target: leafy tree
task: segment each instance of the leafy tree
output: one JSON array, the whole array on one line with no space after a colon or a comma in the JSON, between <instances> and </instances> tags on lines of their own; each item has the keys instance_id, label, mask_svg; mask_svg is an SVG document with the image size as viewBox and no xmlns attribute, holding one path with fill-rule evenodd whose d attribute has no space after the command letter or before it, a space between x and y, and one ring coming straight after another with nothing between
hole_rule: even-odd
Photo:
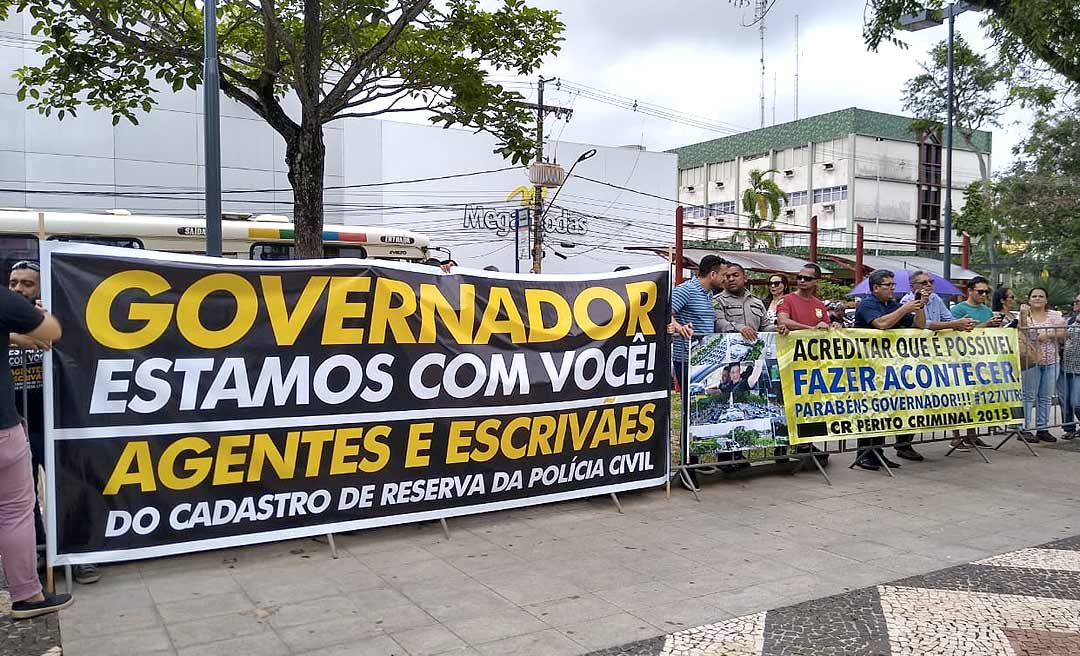
<instances>
[{"instance_id":1,"label":"leafy tree","mask_svg":"<svg viewBox=\"0 0 1080 656\"><path fill-rule=\"evenodd\" d=\"M1060 75L1074 86L1080 83L1080 14L1076 10L1076 3L1068 0L967 0L974 10L983 12L983 25L1009 69L1025 68L1034 76L1045 73ZM865 22L863 32L864 39L869 49L876 50L884 40L905 47L907 46L895 35L901 16L926 9L938 11L946 4L944 0L866 0Z\"/></svg>"},{"instance_id":2,"label":"leafy tree","mask_svg":"<svg viewBox=\"0 0 1080 656\"><path fill-rule=\"evenodd\" d=\"M1030 136L1017 150L1018 159L1006 174L995 183L996 199L993 211L1002 225L1007 225L1014 239L1021 247L1019 251L1020 262L1028 272L1036 273L1046 269L1052 277L1070 281L1075 286L1080 279L1080 184L1080 106L1063 111L1042 113L1033 124Z\"/></svg>"},{"instance_id":3,"label":"leafy tree","mask_svg":"<svg viewBox=\"0 0 1080 656\"><path fill-rule=\"evenodd\" d=\"M754 168L749 175L749 185L743 194L742 205L748 219L748 227L752 229L771 229L775 227L770 217L770 212L773 219L780 214L781 201L787 202L788 196L771 177L766 177L779 172L774 169L763 171ZM744 231L735 233L732 238L733 242L740 243L745 242L751 251L761 245L775 249L779 241L776 233Z\"/></svg>"},{"instance_id":4,"label":"leafy tree","mask_svg":"<svg viewBox=\"0 0 1080 656\"><path fill-rule=\"evenodd\" d=\"M492 134L498 139L497 152L516 161L525 161L533 146L527 127L531 119L520 96L491 81L491 74L502 70L527 75L560 46L563 29L556 11L534 9L521 0L503 0L495 10L482 10L476 0L225 0L218 9L221 91L265 120L285 141L288 176L293 192L297 251L304 258L322 254L323 185L325 152L323 126L338 119L427 111L432 122L446 126L461 125ZM151 111L161 84L176 90L201 84L203 21L195 0L0 0L0 18L13 9L27 12L34 22L31 32L41 38L39 63L20 68L18 97L45 115L73 116L82 105L112 113L114 124L125 118L137 124L138 113ZM293 95L300 108L291 114L284 100Z\"/></svg>"}]
</instances>

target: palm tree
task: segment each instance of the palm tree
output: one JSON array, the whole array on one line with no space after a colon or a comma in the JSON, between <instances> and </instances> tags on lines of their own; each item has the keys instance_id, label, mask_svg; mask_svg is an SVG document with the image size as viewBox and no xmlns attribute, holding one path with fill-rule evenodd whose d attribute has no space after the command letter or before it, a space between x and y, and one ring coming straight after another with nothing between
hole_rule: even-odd
<instances>
[{"instance_id":1,"label":"palm tree","mask_svg":"<svg viewBox=\"0 0 1080 656\"><path fill-rule=\"evenodd\" d=\"M769 176L779 171L772 169L762 171L754 168L749 175L750 186L743 193L743 210L747 215L750 229L770 229L775 228L770 216L774 219L780 214L781 200L787 203L788 195ZM733 237L741 243L745 242L751 251L759 245L763 245L769 248L776 248L779 240L777 234L773 233L748 231L736 233Z\"/></svg>"}]
</instances>

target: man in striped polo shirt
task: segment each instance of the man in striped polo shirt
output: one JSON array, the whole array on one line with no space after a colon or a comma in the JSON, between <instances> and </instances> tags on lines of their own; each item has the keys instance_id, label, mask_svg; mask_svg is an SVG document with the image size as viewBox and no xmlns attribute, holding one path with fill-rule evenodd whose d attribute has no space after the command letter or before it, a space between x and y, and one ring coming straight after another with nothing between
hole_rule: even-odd
<instances>
[{"instance_id":1,"label":"man in striped polo shirt","mask_svg":"<svg viewBox=\"0 0 1080 656\"><path fill-rule=\"evenodd\" d=\"M700 259L698 276L679 284L672 292L671 298L673 319L667 330L674 335L672 356L673 364L685 408L687 396L689 346L688 340L696 333L714 333L717 318L712 299L714 294L724 288L727 263L721 257L709 254ZM696 474L690 469L690 482L696 489L698 485ZM697 456L690 456L690 464L697 464ZM688 482L680 476L684 486ZM684 426L683 440L687 439Z\"/></svg>"}]
</instances>

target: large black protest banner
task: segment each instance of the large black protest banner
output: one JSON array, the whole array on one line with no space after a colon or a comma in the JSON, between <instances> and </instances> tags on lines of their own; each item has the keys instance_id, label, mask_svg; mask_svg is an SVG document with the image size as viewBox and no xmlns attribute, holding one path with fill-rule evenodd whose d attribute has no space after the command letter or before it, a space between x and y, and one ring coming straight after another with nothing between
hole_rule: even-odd
<instances>
[{"instance_id":1,"label":"large black protest banner","mask_svg":"<svg viewBox=\"0 0 1080 656\"><path fill-rule=\"evenodd\" d=\"M659 485L667 478L669 438L668 270L665 266L596 276L519 276L478 272L445 274L431 267L360 260L253 262L51 243L44 254L45 300L64 326L64 334L47 361L46 413L50 556L58 564L123 560L475 513Z\"/></svg>"}]
</instances>

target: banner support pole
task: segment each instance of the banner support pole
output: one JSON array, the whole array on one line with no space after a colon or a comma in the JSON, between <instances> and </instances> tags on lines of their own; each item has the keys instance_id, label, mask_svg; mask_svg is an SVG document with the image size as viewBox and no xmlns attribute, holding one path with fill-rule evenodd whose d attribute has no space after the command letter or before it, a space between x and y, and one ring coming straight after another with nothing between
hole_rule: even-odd
<instances>
[{"instance_id":1,"label":"banner support pole","mask_svg":"<svg viewBox=\"0 0 1080 656\"><path fill-rule=\"evenodd\" d=\"M991 464L990 460L985 454L980 446L976 442L972 442L973 447L978 454L984 461L987 464Z\"/></svg>"},{"instance_id":2,"label":"banner support pole","mask_svg":"<svg viewBox=\"0 0 1080 656\"><path fill-rule=\"evenodd\" d=\"M811 452L810 456L810 460L812 460L820 474L823 476L827 485L832 486L831 480L816 455ZM801 463L803 459L800 457L799 462Z\"/></svg>"},{"instance_id":3,"label":"banner support pole","mask_svg":"<svg viewBox=\"0 0 1080 656\"><path fill-rule=\"evenodd\" d=\"M873 453L875 457L890 477L895 478L895 476L889 466L886 462L881 452L876 447L871 447Z\"/></svg>"},{"instance_id":4,"label":"banner support pole","mask_svg":"<svg viewBox=\"0 0 1080 656\"><path fill-rule=\"evenodd\" d=\"M440 524L446 537L448 541L451 540L451 535L445 518L440 518Z\"/></svg>"},{"instance_id":5,"label":"banner support pole","mask_svg":"<svg viewBox=\"0 0 1080 656\"><path fill-rule=\"evenodd\" d=\"M992 448L996 451L1000 449L1007 443L1014 438L1019 438L1020 430L1011 430L1001 442L997 446ZM1031 455L1035 457L1039 457L1037 453L1026 440L1018 439L1028 450Z\"/></svg>"},{"instance_id":6,"label":"banner support pole","mask_svg":"<svg viewBox=\"0 0 1080 656\"><path fill-rule=\"evenodd\" d=\"M333 533L327 533L326 535L329 547L330 547L332 559L338 559L338 553L336 547L335 539Z\"/></svg>"},{"instance_id":7,"label":"banner support pole","mask_svg":"<svg viewBox=\"0 0 1080 656\"><path fill-rule=\"evenodd\" d=\"M613 501L619 514L624 514L623 509L619 500L616 494L613 492L609 494L612 501Z\"/></svg>"}]
</instances>

